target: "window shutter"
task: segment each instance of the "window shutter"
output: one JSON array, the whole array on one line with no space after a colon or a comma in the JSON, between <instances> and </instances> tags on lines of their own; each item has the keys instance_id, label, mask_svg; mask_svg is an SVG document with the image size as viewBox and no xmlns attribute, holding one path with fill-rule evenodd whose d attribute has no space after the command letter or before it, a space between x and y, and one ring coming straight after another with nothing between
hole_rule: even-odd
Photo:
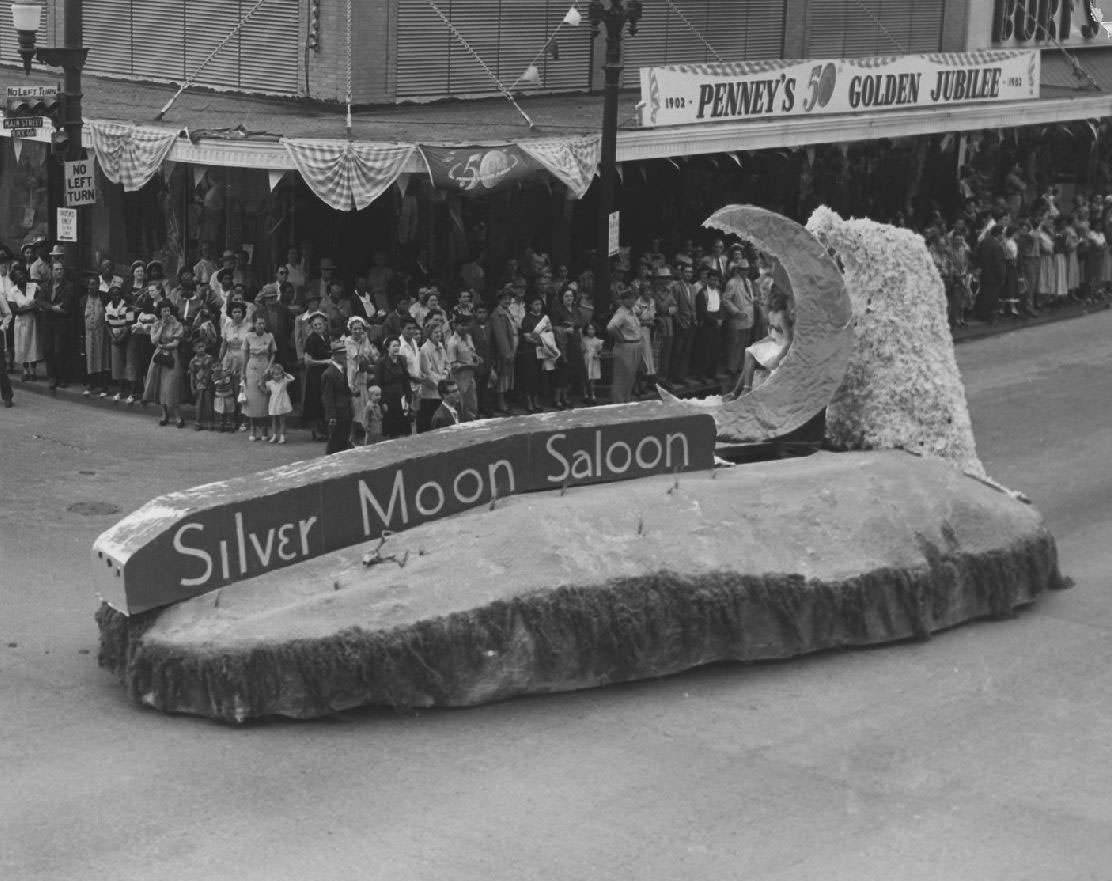
<instances>
[{"instance_id":1,"label":"window shutter","mask_svg":"<svg viewBox=\"0 0 1112 881\"><path fill-rule=\"evenodd\" d=\"M199 66L214 48L222 41L241 14L242 0L177 0L184 3L185 16L186 76L192 77ZM238 88L241 32L231 38L228 42L196 77L194 84L226 88Z\"/></svg>"},{"instance_id":2,"label":"window shutter","mask_svg":"<svg viewBox=\"0 0 1112 881\"><path fill-rule=\"evenodd\" d=\"M424 0L398 0L396 80L398 97L405 97L448 93L451 48L454 41L449 31Z\"/></svg>"},{"instance_id":3,"label":"window shutter","mask_svg":"<svg viewBox=\"0 0 1112 881\"><path fill-rule=\"evenodd\" d=\"M808 5L807 31L807 57L828 58L926 53L940 51L945 0L825 0Z\"/></svg>"},{"instance_id":4,"label":"window shutter","mask_svg":"<svg viewBox=\"0 0 1112 881\"><path fill-rule=\"evenodd\" d=\"M184 0L131 0L131 25L133 37L132 43L131 74L145 79L182 81L186 75L186 16Z\"/></svg>"},{"instance_id":5,"label":"window shutter","mask_svg":"<svg viewBox=\"0 0 1112 881\"><path fill-rule=\"evenodd\" d=\"M134 44L134 32L132 27L131 0L83 0L83 21L84 43L90 49L85 69L95 73L102 73L118 76L132 76L132 48Z\"/></svg>"},{"instance_id":6,"label":"window shutter","mask_svg":"<svg viewBox=\"0 0 1112 881\"><path fill-rule=\"evenodd\" d=\"M643 66L688 63L709 63L717 61L715 53L725 62L732 62L782 57L785 9L784 0L673 0L691 27L664 3L647 5L637 35L624 41L624 86L635 87L639 82L639 68ZM705 45L713 47L713 54Z\"/></svg>"},{"instance_id":7,"label":"window shutter","mask_svg":"<svg viewBox=\"0 0 1112 881\"><path fill-rule=\"evenodd\" d=\"M565 0L436 0L437 5L507 89L515 83L563 18L571 4ZM478 63L455 38L425 0L398 0L396 91L397 98L497 93L498 89ZM557 37L561 57L554 60L548 52L535 60L542 77L541 87L529 86L529 92L586 89L590 63L589 26L585 19L578 28L562 27Z\"/></svg>"},{"instance_id":8,"label":"window shutter","mask_svg":"<svg viewBox=\"0 0 1112 881\"><path fill-rule=\"evenodd\" d=\"M239 74L239 87L244 90L280 94L297 94L299 84L300 36L300 14L298 0L270 0L262 5L240 31ZM346 31L341 31L336 38L345 78L346 74ZM358 65L362 50L356 42L352 44L352 66ZM240 15L245 14L254 5L241 0Z\"/></svg>"}]
</instances>

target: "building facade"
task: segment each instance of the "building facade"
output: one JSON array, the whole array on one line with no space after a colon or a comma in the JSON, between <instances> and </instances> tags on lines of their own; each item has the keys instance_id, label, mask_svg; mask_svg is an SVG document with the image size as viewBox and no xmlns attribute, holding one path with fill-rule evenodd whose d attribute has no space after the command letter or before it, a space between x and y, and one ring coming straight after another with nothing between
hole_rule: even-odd
<instances>
[{"instance_id":1,"label":"building facade","mask_svg":"<svg viewBox=\"0 0 1112 881\"><path fill-rule=\"evenodd\" d=\"M534 241L563 263L580 264L594 234L594 187L577 200L563 179L544 174L478 198L432 180L421 150L411 151L395 167L396 179L366 203L332 207L298 161L290 142L363 145L372 151L418 144L434 149L473 145L528 146L540 138L586 138L599 132L602 39L594 38L582 0L84 0L85 43L90 49L84 92L90 127L120 124L167 135L160 167L140 189L130 193L101 173L98 205L83 211L89 260L106 253L119 261L158 254L168 266L193 259L201 241L219 250L247 244L262 268L276 261L290 244L313 239L317 253L356 254L364 263L373 249L407 257L423 247L446 274L479 246L492 263ZM803 217L816 200L887 219L906 210L924 193L949 188L936 200L951 208L960 164L986 139L1053 141L1064 127L1077 155L1055 164L1057 179L1092 177L1096 144L1112 111L1111 48L1098 3L1025 0L646 0L638 32L624 40L625 75L618 143L623 236L638 240L653 231L680 236L724 201L752 201ZM650 128L637 125L639 67L974 52L987 49L1034 49L1041 53L1041 92L1033 100L802 118L769 118ZM37 139L0 142L0 238L10 245L53 233L52 207L60 198L59 168L49 157L46 131ZM40 45L60 44L65 0L47 0ZM0 60L17 60L7 0L0 0ZM25 82L22 70L0 69L8 85ZM39 68L31 81L51 82L57 74ZM354 108L351 129L344 124L348 95ZM486 231L482 242L468 236L477 227Z\"/></svg>"}]
</instances>

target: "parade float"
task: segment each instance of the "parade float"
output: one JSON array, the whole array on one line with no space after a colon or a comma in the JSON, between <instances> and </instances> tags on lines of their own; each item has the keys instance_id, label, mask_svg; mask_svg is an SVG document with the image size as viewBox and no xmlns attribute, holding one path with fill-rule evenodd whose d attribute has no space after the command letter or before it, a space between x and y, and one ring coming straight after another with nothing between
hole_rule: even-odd
<instances>
[{"instance_id":1,"label":"parade float","mask_svg":"<svg viewBox=\"0 0 1112 881\"><path fill-rule=\"evenodd\" d=\"M794 299L795 333L789 352L765 384L735 400L666 400L471 423L162 496L125 518L96 541L93 552L99 595L100 659L138 704L232 722L275 716L312 718L359 706L467 706L521 695L587 688L665 675L720 660L752 661L915 638L973 619L1004 618L1061 583L1054 542L1033 506L989 479L979 461L946 321L943 288L920 236L819 209L805 228L757 207L729 206L708 219L707 226L742 237L778 259ZM806 457L732 465L719 454L787 437L825 411L828 448Z\"/></svg>"}]
</instances>

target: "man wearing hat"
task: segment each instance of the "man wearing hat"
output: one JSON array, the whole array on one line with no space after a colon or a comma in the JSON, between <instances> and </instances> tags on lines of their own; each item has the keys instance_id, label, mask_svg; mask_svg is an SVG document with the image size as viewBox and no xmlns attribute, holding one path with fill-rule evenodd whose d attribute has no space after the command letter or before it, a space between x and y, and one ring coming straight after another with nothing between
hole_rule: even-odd
<instances>
[{"instance_id":1,"label":"man wearing hat","mask_svg":"<svg viewBox=\"0 0 1112 881\"><path fill-rule=\"evenodd\" d=\"M725 316L726 369L728 373L735 376L740 373L745 349L749 342L754 320L754 293L748 277L749 262L739 255L730 266L730 277L725 286L722 298L722 306Z\"/></svg>"},{"instance_id":2,"label":"man wearing hat","mask_svg":"<svg viewBox=\"0 0 1112 881\"><path fill-rule=\"evenodd\" d=\"M676 317L679 311L672 271L665 263L656 268L653 283L653 293L655 304L654 346L658 381L664 383L670 382L676 330Z\"/></svg>"},{"instance_id":3,"label":"man wearing hat","mask_svg":"<svg viewBox=\"0 0 1112 881\"><path fill-rule=\"evenodd\" d=\"M326 454L331 454L351 448L350 435L354 415L351 390L348 383L346 372L346 343L340 339L334 339L331 344L331 362L321 376L321 401L328 430Z\"/></svg>"},{"instance_id":4,"label":"man wearing hat","mask_svg":"<svg viewBox=\"0 0 1112 881\"><path fill-rule=\"evenodd\" d=\"M328 299L330 285L336 281L336 264L331 256L323 256L320 262L320 276L310 279L306 286L306 292L313 291L317 293L322 303Z\"/></svg>"}]
</instances>

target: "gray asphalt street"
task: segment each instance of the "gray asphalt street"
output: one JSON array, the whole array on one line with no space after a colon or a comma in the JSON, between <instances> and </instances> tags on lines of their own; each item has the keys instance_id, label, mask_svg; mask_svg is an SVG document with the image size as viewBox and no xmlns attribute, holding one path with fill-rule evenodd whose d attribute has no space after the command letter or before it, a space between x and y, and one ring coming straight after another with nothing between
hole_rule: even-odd
<instances>
[{"instance_id":1,"label":"gray asphalt street","mask_svg":"<svg viewBox=\"0 0 1112 881\"><path fill-rule=\"evenodd\" d=\"M17 393L17 406L0 417L0 880L151 881L155 879L484 879L680 879L975 881L1110 881L1112 874L1112 310L963 345L958 349L982 457L993 477L1030 495L1058 539L1063 571L1077 587L1048 597L1010 621L969 625L914 643L753 666L719 665L664 680L464 710L400 714L369 710L315 723L278 722L236 729L136 708L96 662L95 602L88 584L90 542L119 515L97 513L96 502L127 511L159 493L304 457L321 449L305 440L283 447L247 443L245 438L156 427L154 419Z\"/></svg>"}]
</instances>

